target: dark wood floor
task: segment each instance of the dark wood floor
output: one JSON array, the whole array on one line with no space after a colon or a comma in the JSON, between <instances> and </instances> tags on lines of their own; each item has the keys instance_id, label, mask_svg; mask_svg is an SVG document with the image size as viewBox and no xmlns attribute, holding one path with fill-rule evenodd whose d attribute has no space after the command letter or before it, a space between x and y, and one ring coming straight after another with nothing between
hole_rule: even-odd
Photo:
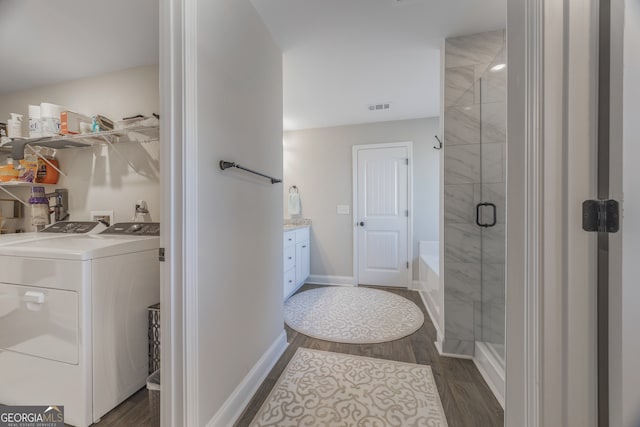
<instances>
[{"instance_id":1,"label":"dark wood floor","mask_svg":"<svg viewBox=\"0 0 640 427\"><path fill-rule=\"evenodd\" d=\"M295 352L299 347L413 363L423 364L431 366L447 418L449 427L486 427L503 426L503 411L472 361L453 358L441 357L435 347L436 331L417 292L400 289L384 289L411 300L421 308L425 315L425 323L416 333L402 339L385 343L364 345L336 343L311 338L286 327L289 345L286 351L269 374L235 426L242 427L249 425ZM299 291L308 290L319 286L305 285Z\"/></svg>"},{"instance_id":2,"label":"dark wood floor","mask_svg":"<svg viewBox=\"0 0 640 427\"><path fill-rule=\"evenodd\" d=\"M436 337L435 329L418 294L412 291L386 288L388 290L411 300L421 308L425 315L425 323L417 332L408 337L387 343L362 345L335 343L311 338L286 327L289 346L268 376L236 424L237 427L248 426L295 352L300 347L429 365L431 366L447 418L450 427L486 427L503 426L503 410L484 381L472 361L439 356L434 344ZM146 389L142 389L127 400L104 416L100 422L92 425L96 427L131 427L135 426L146 427L150 426L149 404ZM308 290L319 286L305 285L300 291Z\"/></svg>"},{"instance_id":3,"label":"dark wood floor","mask_svg":"<svg viewBox=\"0 0 640 427\"><path fill-rule=\"evenodd\" d=\"M100 422L92 424L92 427L150 427L151 423L149 407L148 394L146 387L137 392L125 401L102 417Z\"/></svg>"}]
</instances>

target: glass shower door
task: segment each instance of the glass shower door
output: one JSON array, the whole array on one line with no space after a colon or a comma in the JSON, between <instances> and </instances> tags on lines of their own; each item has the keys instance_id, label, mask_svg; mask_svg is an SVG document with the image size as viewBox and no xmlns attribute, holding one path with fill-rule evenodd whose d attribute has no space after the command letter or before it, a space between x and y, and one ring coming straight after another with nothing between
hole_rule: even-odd
<instances>
[{"instance_id":1,"label":"glass shower door","mask_svg":"<svg viewBox=\"0 0 640 427\"><path fill-rule=\"evenodd\" d=\"M506 59L504 50L498 54L478 81L480 98L480 140L481 178L478 191L479 198L476 205L476 223L481 229L481 304L479 316L479 341L484 342L499 359L504 363L505 323L505 271L506 169Z\"/></svg>"}]
</instances>

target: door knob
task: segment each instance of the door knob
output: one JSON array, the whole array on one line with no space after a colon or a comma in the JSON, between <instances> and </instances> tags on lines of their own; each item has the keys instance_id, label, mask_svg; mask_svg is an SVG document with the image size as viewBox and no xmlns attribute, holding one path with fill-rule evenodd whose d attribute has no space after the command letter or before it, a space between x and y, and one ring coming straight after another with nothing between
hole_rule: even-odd
<instances>
[{"instance_id":1,"label":"door knob","mask_svg":"<svg viewBox=\"0 0 640 427\"><path fill-rule=\"evenodd\" d=\"M365 224L362 220L359 224L362 228Z\"/></svg>"}]
</instances>

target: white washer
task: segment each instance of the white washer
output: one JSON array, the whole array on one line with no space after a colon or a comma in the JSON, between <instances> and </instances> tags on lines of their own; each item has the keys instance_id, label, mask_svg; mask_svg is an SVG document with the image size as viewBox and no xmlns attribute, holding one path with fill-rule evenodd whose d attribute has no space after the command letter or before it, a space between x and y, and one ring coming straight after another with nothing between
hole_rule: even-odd
<instances>
[{"instance_id":1,"label":"white washer","mask_svg":"<svg viewBox=\"0 0 640 427\"><path fill-rule=\"evenodd\" d=\"M6 234L0 234L0 246L13 243L44 239L65 237L70 235L83 234L95 234L103 231L107 228L101 223L96 221L61 221L51 225L39 232L16 233Z\"/></svg>"},{"instance_id":2,"label":"white washer","mask_svg":"<svg viewBox=\"0 0 640 427\"><path fill-rule=\"evenodd\" d=\"M159 301L159 223L127 223L114 225L100 234L70 235L59 238L42 238L0 245L0 402L6 404L20 404L65 405L65 423L80 427L88 426L144 386L147 374L147 307Z\"/></svg>"}]
</instances>

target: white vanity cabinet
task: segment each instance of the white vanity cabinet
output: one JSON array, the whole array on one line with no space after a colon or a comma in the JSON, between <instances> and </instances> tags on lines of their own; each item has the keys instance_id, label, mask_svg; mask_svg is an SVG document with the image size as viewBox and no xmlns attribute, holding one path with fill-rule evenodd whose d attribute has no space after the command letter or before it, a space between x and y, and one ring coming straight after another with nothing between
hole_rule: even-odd
<instances>
[{"instance_id":1,"label":"white vanity cabinet","mask_svg":"<svg viewBox=\"0 0 640 427\"><path fill-rule=\"evenodd\" d=\"M310 231L309 227L303 227L292 230L284 231L283 243L284 249L284 298L285 300L304 284L310 273Z\"/></svg>"}]
</instances>

